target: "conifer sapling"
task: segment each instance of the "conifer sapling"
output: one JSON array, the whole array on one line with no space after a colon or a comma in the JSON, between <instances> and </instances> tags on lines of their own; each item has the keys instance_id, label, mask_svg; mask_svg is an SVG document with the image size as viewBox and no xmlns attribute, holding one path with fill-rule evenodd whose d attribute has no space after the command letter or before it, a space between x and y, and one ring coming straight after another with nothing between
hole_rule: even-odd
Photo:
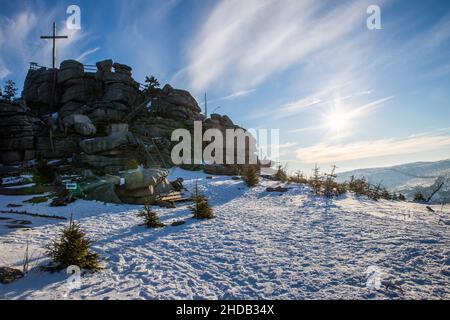
<instances>
[{"instance_id":1,"label":"conifer sapling","mask_svg":"<svg viewBox=\"0 0 450 320\"><path fill-rule=\"evenodd\" d=\"M210 219L214 218L214 215L212 210L209 205L207 198L200 192L198 187L198 183L196 183L195 191L192 197L192 199L194 203L193 205L189 207L192 212L194 216L194 218L201 219Z\"/></svg>"},{"instance_id":2,"label":"conifer sapling","mask_svg":"<svg viewBox=\"0 0 450 320\"><path fill-rule=\"evenodd\" d=\"M243 175L243 179L245 183L246 183L248 187L254 187L258 184L259 180L259 177L257 171L253 166L249 166L244 172Z\"/></svg>"},{"instance_id":3,"label":"conifer sapling","mask_svg":"<svg viewBox=\"0 0 450 320\"><path fill-rule=\"evenodd\" d=\"M139 212L138 216L144 218L144 225L149 228L161 228L165 226L160 220L157 214L153 211L152 210L150 205L145 205L142 211Z\"/></svg>"},{"instance_id":4,"label":"conifer sapling","mask_svg":"<svg viewBox=\"0 0 450 320\"><path fill-rule=\"evenodd\" d=\"M71 219L69 225L62 230L58 238L52 242L48 249L48 253L54 263L54 269L59 270L66 268L72 265L75 265L83 269L94 270L100 269L99 258L98 254L91 251L91 247L92 243L91 240L87 239L85 232L82 231L80 225Z\"/></svg>"}]
</instances>

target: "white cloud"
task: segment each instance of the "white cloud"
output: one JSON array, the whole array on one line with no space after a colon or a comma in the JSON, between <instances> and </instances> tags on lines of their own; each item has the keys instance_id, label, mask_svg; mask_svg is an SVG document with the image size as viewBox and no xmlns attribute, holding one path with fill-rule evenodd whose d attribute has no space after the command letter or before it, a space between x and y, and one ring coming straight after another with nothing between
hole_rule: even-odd
<instances>
[{"instance_id":1,"label":"white cloud","mask_svg":"<svg viewBox=\"0 0 450 320\"><path fill-rule=\"evenodd\" d=\"M389 156L412 154L420 152L436 150L441 148L450 146L450 136L441 134L425 134L412 136L402 139L384 139L368 141L362 141L345 144L334 144L320 143L312 146L297 149L296 154L296 158L307 164L320 163L338 163L348 161L365 159Z\"/></svg>"},{"instance_id":2,"label":"white cloud","mask_svg":"<svg viewBox=\"0 0 450 320\"><path fill-rule=\"evenodd\" d=\"M58 21L56 18L60 12L65 12L65 7L57 6L53 6L49 8L42 6L31 7L30 3L25 9L11 17L0 16L0 78L13 74L15 78L21 78L25 76L30 62L34 62L44 66L50 67L52 62L52 47L51 40L42 40L39 36L51 34L53 21L57 21L57 35L68 35L68 39L57 40L57 67L62 60L71 59L82 54L83 45L82 40L85 40L88 35L84 30L68 30L64 20Z\"/></svg>"},{"instance_id":3,"label":"white cloud","mask_svg":"<svg viewBox=\"0 0 450 320\"><path fill-rule=\"evenodd\" d=\"M5 78L10 74L11 74L11 71L4 66L3 67L1 60L0 62L0 80L1 80Z\"/></svg>"},{"instance_id":4,"label":"white cloud","mask_svg":"<svg viewBox=\"0 0 450 320\"><path fill-rule=\"evenodd\" d=\"M217 99L220 100L232 100L241 97L245 96L255 91L255 89L251 89L247 90L240 90L236 92L230 94L224 97Z\"/></svg>"},{"instance_id":5,"label":"white cloud","mask_svg":"<svg viewBox=\"0 0 450 320\"><path fill-rule=\"evenodd\" d=\"M243 97L250 94L256 90L254 89L251 89L247 90L239 90L237 91L222 97L217 98L210 100L208 100L208 103L213 103L228 100L233 100L238 98ZM203 101L198 104L204 105L204 101ZM202 99L197 99L197 101L200 101Z\"/></svg>"},{"instance_id":6,"label":"white cloud","mask_svg":"<svg viewBox=\"0 0 450 320\"><path fill-rule=\"evenodd\" d=\"M446 42L450 37L450 14L447 15L437 22L437 24L432 27L428 32L424 33L422 39L423 43L431 47L437 47Z\"/></svg>"},{"instance_id":7,"label":"white cloud","mask_svg":"<svg viewBox=\"0 0 450 320\"><path fill-rule=\"evenodd\" d=\"M95 47L97 48L90 49L84 52L75 59L76 60L82 62L83 62L85 58L89 55L98 51L99 49L100 51L100 47Z\"/></svg>"},{"instance_id":8,"label":"white cloud","mask_svg":"<svg viewBox=\"0 0 450 320\"><path fill-rule=\"evenodd\" d=\"M27 56L29 52L27 44L27 40L36 26L37 22L37 18L34 13L26 11L19 14L13 18L9 18L2 16L0 18L0 77L2 78L8 76L12 71L12 66L17 66L17 62L20 61L24 64Z\"/></svg>"},{"instance_id":9,"label":"white cloud","mask_svg":"<svg viewBox=\"0 0 450 320\"><path fill-rule=\"evenodd\" d=\"M230 0L219 2L215 7L193 40L189 48L189 66L181 72L186 75L195 91L201 91L212 85L223 85L240 87L257 85L273 73L282 71L310 55L331 45L358 28L365 18L365 4L360 2L348 2L335 4L326 8L326 4L318 1L309 0L299 1L295 0L287 1L252 0L245 1Z\"/></svg>"}]
</instances>

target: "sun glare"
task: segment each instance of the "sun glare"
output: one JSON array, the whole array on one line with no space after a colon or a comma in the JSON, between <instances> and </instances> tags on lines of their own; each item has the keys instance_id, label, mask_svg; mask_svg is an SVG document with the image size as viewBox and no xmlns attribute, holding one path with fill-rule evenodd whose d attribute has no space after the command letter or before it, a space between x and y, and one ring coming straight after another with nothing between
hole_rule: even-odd
<instances>
[{"instance_id":1,"label":"sun glare","mask_svg":"<svg viewBox=\"0 0 450 320\"><path fill-rule=\"evenodd\" d=\"M340 112L334 112L328 116L327 123L327 127L334 131L341 131L345 129L348 125L348 117Z\"/></svg>"}]
</instances>

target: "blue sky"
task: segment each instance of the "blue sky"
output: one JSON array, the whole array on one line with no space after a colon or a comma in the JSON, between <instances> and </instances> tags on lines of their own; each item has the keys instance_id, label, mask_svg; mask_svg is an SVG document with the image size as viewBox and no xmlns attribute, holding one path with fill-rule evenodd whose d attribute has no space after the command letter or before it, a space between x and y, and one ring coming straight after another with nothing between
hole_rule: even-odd
<instances>
[{"instance_id":1,"label":"blue sky","mask_svg":"<svg viewBox=\"0 0 450 320\"><path fill-rule=\"evenodd\" d=\"M408 162L450 159L450 1L374 1L253 0L239 1L188 0L144 1L1 1L0 5L0 80L12 79L22 85L30 60L46 66L51 64L51 44L38 36L51 33L51 21L56 21L60 34L69 34L69 40L59 41L58 60L76 58L89 65L106 58L132 66L135 79L142 82L146 74L154 74L161 82L189 90L201 103L204 91L208 94L210 111L218 107L217 112L227 114L238 124L247 128L264 129L280 129L280 153L289 170L302 169L308 174L316 162L324 171L337 164L340 171L363 167L384 166ZM81 7L81 31L65 29L66 9L72 3ZM372 4L380 5L382 30L370 30L366 27L367 7Z\"/></svg>"}]
</instances>

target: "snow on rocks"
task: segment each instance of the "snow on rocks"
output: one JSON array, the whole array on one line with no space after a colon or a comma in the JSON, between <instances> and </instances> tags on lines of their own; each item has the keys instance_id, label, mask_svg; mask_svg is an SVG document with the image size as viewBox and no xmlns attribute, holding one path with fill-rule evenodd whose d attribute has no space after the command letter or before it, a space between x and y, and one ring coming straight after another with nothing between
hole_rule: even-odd
<instances>
[{"instance_id":1,"label":"snow on rocks","mask_svg":"<svg viewBox=\"0 0 450 320\"><path fill-rule=\"evenodd\" d=\"M249 190L242 181L216 176L210 179L202 172L191 172L175 169L169 179L182 177L187 188L192 191L196 183L208 197L216 215L216 219L205 221L193 220L187 204L171 209L154 208L167 227L160 229L147 229L138 225L143 221L135 215L142 206L130 205L108 205L86 201L78 201L63 208L50 208L47 204L24 205L24 211L70 216L71 212L94 242L93 249L102 256L106 268L100 272L83 274L80 287L70 290L65 280L68 276L64 272L53 274L33 270L22 279L8 285L0 285L0 298L39 299L169 299L385 299L450 299L449 271L450 265L449 250L450 236L448 224L438 223L438 219L449 219L448 212L440 213L440 208L433 206L435 213L426 210L424 205L403 202L373 201L356 198L350 195L336 199L327 199L311 195L307 187L291 184L285 194L266 192L266 188L278 186L277 182L262 180L258 187ZM2 264L19 267L26 241L30 240L30 247L40 251L57 233L64 221L30 217L34 227L30 230L2 230L0 225L0 251L9 253L3 258ZM380 281L378 287L367 286L369 270L375 270ZM25 197L0 196L0 211L9 203ZM185 224L173 227L169 224L184 219Z\"/></svg>"}]
</instances>

